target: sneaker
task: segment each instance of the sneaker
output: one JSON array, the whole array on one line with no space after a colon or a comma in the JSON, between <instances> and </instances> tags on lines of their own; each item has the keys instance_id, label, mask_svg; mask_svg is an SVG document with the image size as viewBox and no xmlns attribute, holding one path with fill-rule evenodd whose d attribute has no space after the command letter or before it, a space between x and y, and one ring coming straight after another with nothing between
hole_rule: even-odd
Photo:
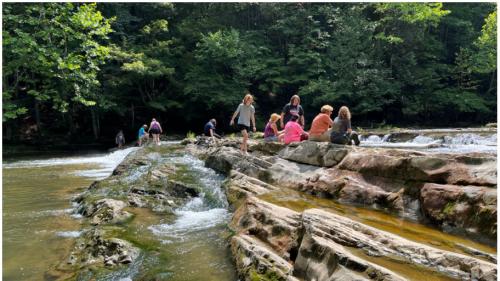
<instances>
[{"instance_id":1,"label":"sneaker","mask_svg":"<svg viewBox=\"0 0 500 281\"><path fill-rule=\"evenodd\" d=\"M358 146L360 145L360 141L358 135L356 134L352 134L352 140L353 140L355 145Z\"/></svg>"}]
</instances>

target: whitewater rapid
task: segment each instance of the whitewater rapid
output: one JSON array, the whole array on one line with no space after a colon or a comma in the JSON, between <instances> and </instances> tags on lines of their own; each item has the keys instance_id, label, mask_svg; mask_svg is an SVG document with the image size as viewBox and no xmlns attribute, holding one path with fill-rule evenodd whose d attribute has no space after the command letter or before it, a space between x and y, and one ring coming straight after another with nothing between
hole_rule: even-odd
<instances>
[{"instance_id":1,"label":"whitewater rapid","mask_svg":"<svg viewBox=\"0 0 500 281\"><path fill-rule=\"evenodd\" d=\"M96 165L96 169L89 169L87 168L73 172L76 175L90 178L101 179L108 177L120 162L121 163L126 156L139 148L137 147L132 147L108 153L93 155L73 157L61 157L36 160L25 160L2 164L4 169L41 167L72 165L80 165L85 164L92 165Z\"/></svg>"},{"instance_id":2,"label":"whitewater rapid","mask_svg":"<svg viewBox=\"0 0 500 281\"><path fill-rule=\"evenodd\" d=\"M497 134L485 135L481 135L473 133L461 133L459 134L447 135L439 137L435 137L423 135L418 135L407 141L400 141L395 138L390 133L383 136L376 135L360 136L361 146L370 147L400 148L411 149L421 149L429 152L450 153L485 152L483 153L496 153L497 149Z\"/></svg>"}]
</instances>

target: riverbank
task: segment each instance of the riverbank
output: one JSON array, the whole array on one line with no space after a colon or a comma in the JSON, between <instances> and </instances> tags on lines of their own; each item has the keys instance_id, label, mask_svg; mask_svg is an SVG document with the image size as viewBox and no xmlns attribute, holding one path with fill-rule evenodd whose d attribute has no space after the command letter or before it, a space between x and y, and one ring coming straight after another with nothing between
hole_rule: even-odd
<instances>
[{"instance_id":1,"label":"riverbank","mask_svg":"<svg viewBox=\"0 0 500 281\"><path fill-rule=\"evenodd\" d=\"M381 280L417 280L423 271L432 280L456 280L460 279L491 280L497 276L491 265L496 261L496 192L490 192L496 185L496 153L453 154L368 147L349 147L309 142L286 146L275 143L266 144L256 140L250 140L250 155L244 156L238 152L238 138L215 141L203 138L183 141L186 146L173 143L136 149L113 172L111 176L96 182L73 200L77 206L77 214L83 217L81 233L72 249L63 260L46 273L47 278L61 280L124 280L147 279L186 280L179 276L190 276L191 280L235 280L239 274L240 280L305 280L333 278L340 280L374 279ZM318 248L326 255L318 256Z\"/></svg>"}]
</instances>

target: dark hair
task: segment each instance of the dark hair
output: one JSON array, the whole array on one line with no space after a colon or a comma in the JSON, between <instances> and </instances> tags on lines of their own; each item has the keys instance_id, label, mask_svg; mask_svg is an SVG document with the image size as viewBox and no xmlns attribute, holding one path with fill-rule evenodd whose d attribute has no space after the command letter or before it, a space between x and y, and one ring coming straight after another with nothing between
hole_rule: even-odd
<instances>
[{"instance_id":1,"label":"dark hair","mask_svg":"<svg viewBox=\"0 0 500 281\"><path fill-rule=\"evenodd\" d=\"M290 119L290 121L292 121L296 122L299 118L299 116L294 114L293 114Z\"/></svg>"}]
</instances>

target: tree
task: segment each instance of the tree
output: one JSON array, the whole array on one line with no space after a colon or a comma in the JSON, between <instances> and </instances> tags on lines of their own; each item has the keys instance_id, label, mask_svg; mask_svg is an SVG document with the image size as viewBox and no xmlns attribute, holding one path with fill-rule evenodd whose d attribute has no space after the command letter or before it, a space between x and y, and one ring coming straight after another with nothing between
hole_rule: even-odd
<instances>
[{"instance_id":1,"label":"tree","mask_svg":"<svg viewBox=\"0 0 500 281\"><path fill-rule=\"evenodd\" d=\"M26 4L4 5L4 23L3 42L5 67L4 68L4 94L3 99L6 104L3 117L4 122L17 117L21 114L27 113L29 108L34 109L37 126L39 131L41 126L41 107L51 107L60 113L67 113L71 123L71 114L77 106L82 105L86 107L96 105L96 91L100 83L97 79L99 68L104 62L108 54L108 48L99 42L107 40L107 34L111 32L110 20L104 18L96 8L95 4L75 5L70 3L46 3L44 4Z\"/></svg>"}]
</instances>

